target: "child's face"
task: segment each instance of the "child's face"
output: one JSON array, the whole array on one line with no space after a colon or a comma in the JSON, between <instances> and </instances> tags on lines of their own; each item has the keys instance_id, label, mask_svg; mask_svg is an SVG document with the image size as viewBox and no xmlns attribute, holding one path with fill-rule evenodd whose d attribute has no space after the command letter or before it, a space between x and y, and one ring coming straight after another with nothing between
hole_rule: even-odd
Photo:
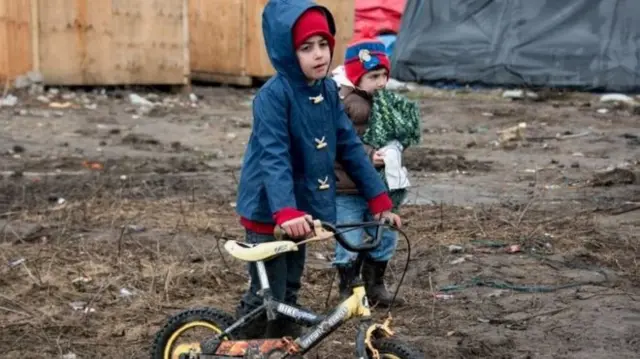
<instances>
[{"instance_id":1,"label":"child's face","mask_svg":"<svg viewBox=\"0 0 640 359\"><path fill-rule=\"evenodd\" d=\"M363 75L360 80L358 86L360 89L365 91L369 93L373 93L377 90L385 88L388 81L388 74L386 68L382 68L370 71Z\"/></svg>"},{"instance_id":2,"label":"child's face","mask_svg":"<svg viewBox=\"0 0 640 359\"><path fill-rule=\"evenodd\" d=\"M295 51L301 68L304 74L309 81L314 81L324 78L327 74L329 69L331 54L329 43L327 40L320 36L316 35L309 38Z\"/></svg>"}]
</instances>

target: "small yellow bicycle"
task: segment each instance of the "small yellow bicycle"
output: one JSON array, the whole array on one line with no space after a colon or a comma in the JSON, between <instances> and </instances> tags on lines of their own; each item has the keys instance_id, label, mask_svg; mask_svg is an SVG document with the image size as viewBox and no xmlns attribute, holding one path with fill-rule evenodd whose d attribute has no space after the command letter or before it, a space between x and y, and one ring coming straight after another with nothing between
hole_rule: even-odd
<instances>
[{"instance_id":1,"label":"small yellow bicycle","mask_svg":"<svg viewBox=\"0 0 640 359\"><path fill-rule=\"evenodd\" d=\"M283 253L298 250L298 245L335 238L347 250L358 253L357 263L361 263L367 253L380 245L382 226L392 226L384 220L336 226L316 220L313 222L313 237L297 242L289 240L279 227L275 231L276 241L258 244L251 244L230 240L225 243L224 247L232 256L243 261L255 263L259 274L263 304L251 312L238 319L220 309L212 308L189 309L170 317L167 323L156 335L151 354L151 359L207 359L240 358L262 359L301 358L325 338L349 320L359 319L356 341L355 358L421 359L425 357L421 351L394 337L394 333L390 327L391 316L381 324L373 322L363 282L360 276L352 283L353 294L335 307L326 315L321 315L277 301L271 295L264 262ZM243 328L266 312L269 321L281 315L308 328L306 332L297 338L271 338L244 340L233 340ZM336 228L353 227L357 226L377 226L376 237L372 242L355 247L349 244ZM201 341L177 344L177 340L189 329L203 328L214 333Z\"/></svg>"}]
</instances>

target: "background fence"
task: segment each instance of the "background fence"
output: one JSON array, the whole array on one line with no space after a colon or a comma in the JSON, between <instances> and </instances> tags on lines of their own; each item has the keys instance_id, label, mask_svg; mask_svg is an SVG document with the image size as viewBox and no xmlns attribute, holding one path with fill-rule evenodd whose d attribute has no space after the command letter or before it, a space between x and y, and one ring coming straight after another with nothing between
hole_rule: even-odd
<instances>
[{"instance_id":1,"label":"background fence","mask_svg":"<svg viewBox=\"0 0 640 359\"><path fill-rule=\"evenodd\" d=\"M201 80L249 85L253 79L271 76L274 72L264 48L261 26L262 9L268 0L0 0L0 81L4 84L31 70L41 72L47 85L182 84L187 84L191 78ZM333 12L338 30L334 65L340 61L353 31L354 0L317 0L319 4L325 5Z\"/></svg>"}]
</instances>

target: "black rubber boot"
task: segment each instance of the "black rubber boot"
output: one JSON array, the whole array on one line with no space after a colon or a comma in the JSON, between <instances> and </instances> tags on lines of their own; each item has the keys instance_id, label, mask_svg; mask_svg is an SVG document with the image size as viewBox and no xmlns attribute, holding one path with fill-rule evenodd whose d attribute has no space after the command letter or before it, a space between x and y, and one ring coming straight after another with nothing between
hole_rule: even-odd
<instances>
[{"instance_id":1,"label":"black rubber boot","mask_svg":"<svg viewBox=\"0 0 640 359\"><path fill-rule=\"evenodd\" d=\"M336 266L338 271L339 279L339 285L338 283L340 300L344 300L353 294L351 286L357 276L357 267L354 262L348 264L340 265Z\"/></svg>"},{"instance_id":2,"label":"black rubber boot","mask_svg":"<svg viewBox=\"0 0 640 359\"><path fill-rule=\"evenodd\" d=\"M285 337L298 338L301 334L301 327L297 324L291 321L286 318L279 317L274 320L267 323L266 332L264 336L267 339L272 339Z\"/></svg>"},{"instance_id":3,"label":"black rubber boot","mask_svg":"<svg viewBox=\"0 0 640 359\"><path fill-rule=\"evenodd\" d=\"M385 307L389 307L393 300L393 293L388 292L385 285L384 278L388 262L380 262L367 259L363 264L362 271L363 278L368 299L372 305L377 305ZM407 302L402 298L396 297L394 305L403 305Z\"/></svg>"},{"instance_id":4,"label":"black rubber boot","mask_svg":"<svg viewBox=\"0 0 640 359\"><path fill-rule=\"evenodd\" d=\"M238 331L237 335L234 335L234 338L241 340L257 339L261 339L264 337L267 326L267 317L265 312L259 316L249 323L242 326ZM249 313L251 310L247 308L240 304L236 309L236 320Z\"/></svg>"}]
</instances>

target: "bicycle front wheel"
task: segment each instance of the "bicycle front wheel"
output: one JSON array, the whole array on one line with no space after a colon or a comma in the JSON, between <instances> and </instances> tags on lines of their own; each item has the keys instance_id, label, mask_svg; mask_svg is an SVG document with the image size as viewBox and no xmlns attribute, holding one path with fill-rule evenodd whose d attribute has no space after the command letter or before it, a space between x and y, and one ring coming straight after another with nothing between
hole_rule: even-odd
<instances>
[{"instance_id":1,"label":"bicycle front wheel","mask_svg":"<svg viewBox=\"0 0 640 359\"><path fill-rule=\"evenodd\" d=\"M425 359L425 354L420 350L411 346L406 343L396 339L387 338L383 338L373 341L373 347L377 350L381 359ZM372 353L368 353L370 357Z\"/></svg>"},{"instance_id":2,"label":"bicycle front wheel","mask_svg":"<svg viewBox=\"0 0 640 359\"><path fill-rule=\"evenodd\" d=\"M188 358L192 354L196 355L201 354L200 341L208 336L222 333L224 329L230 326L234 321L232 316L220 310L213 308L201 308L186 310L171 317L166 324L156 335L151 351L151 359L175 359ZM188 331L195 329L203 329L209 333L196 340L181 344L178 343L178 339Z\"/></svg>"}]
</instances>

